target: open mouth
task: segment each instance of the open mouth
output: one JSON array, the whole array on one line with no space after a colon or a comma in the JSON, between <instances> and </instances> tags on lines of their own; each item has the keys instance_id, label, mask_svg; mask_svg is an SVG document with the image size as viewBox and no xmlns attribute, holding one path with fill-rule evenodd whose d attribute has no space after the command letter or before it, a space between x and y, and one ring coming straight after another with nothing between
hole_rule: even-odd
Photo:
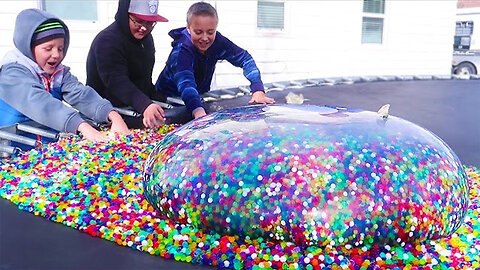
<instances>
[{"instance_id":1,"label":"open mouth","mask_svg":"<svg viewBox=\"0 0 480 270\"><path fill-rule=\"evenodd\" d=\"M200 43L199 46L201 49L207 49L209 47L209 43Z\"/></svg>"}]
</instances>

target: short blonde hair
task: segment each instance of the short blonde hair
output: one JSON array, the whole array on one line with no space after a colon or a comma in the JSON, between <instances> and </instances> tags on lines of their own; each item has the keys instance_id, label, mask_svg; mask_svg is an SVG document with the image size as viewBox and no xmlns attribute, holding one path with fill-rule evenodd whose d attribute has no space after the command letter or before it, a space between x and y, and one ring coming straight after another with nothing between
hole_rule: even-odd
<instances>
[{"instance_id":1,"label":"short blonde hair","mask_svg":"<svg viewBox=\"0 0 480 270\"><path fill-rule=\"evenodd\" d=\"M218 25L218 15L216 10L213 6L208 3L204 2L198 2L191 5L187 12L187 26L189 26L191 21L192 16L212 16L216 18Z\"/></svg>"}]
</instances>

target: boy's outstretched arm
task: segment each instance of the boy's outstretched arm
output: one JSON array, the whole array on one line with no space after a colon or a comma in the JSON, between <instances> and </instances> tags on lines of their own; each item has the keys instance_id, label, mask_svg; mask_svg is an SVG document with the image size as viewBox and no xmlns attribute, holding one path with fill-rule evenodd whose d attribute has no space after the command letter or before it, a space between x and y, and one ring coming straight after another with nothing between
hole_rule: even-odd
<instances>
[{"instance_id":1,"label":"boy's outstretched arm","mask_svg":"<svg viewBox=\"0 0 480 270\"><path fill-rule=\"evenodd\" d=\"M249 104L270 104L275 102L275 100L266 96L264 90L264 86L261 77L260 71L257 66L252 56L245 50L241 48L222 35L218 35L219 40L220 40L225 48L225 59L235 66L242 67L244 76L251 82L250 87L252 91L252 97L249 102Z\"/></svg>"}]
</instances>

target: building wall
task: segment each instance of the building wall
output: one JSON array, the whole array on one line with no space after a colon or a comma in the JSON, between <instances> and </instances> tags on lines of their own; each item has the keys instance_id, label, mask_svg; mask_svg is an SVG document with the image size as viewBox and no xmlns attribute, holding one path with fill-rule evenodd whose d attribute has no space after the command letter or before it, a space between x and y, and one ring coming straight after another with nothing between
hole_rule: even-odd
<instances>
[{"instance_id":1,"label":"building wall","mask_svg":"<svg viewBox=\"0 0 480 270\"><path fill-rule=\"evenodd\" d=\"M371 75L413 75L450 74L453 38L455 26L456 1L395 1L387 0L385 6L383 44L361 44L361 38L363 9L363 0L323 1L285 1L285 29L281 31L270 31L256 28L256 19L257 1L208 1L217 8L219 15L218 30L240 46L248 50L257 62L265 82L326 77ZM112 22L117 8L117 0L103 0L98 2L98 21L93 22L77 21L66 21L71 31L71 45L64 63L72 68L72 73L85 82L85 62L90 44L97 33ZM153 32L157 51L153 82L161 71L170 51L171 38L167 34L170 29L185 26L185 15L188 8L194 1L160 1L159 13L170 20L166 23L158 23ZM12 38L15 19L18 12L25 8L38 7L38 1L3 1L3 8L0 12L0 33L3 37L0 42L0 56L13 46ZM212 88L222 88L248 84L240 69L223 62L218 64Z\"/></svg>"},{"instance_id":2,"label":"building wall","mask_svg":"<svg viewBox=\"0 0 480 270\"><path fill-rule=\"evenodd\" d=\"M218 29L240 45L251 52L261 70L265 81L279 81L293 79L345 76L376 75L409 75L450 74L453 38L455 25L454 21L456 6L454 1L387 1L385 7L384 44L361 44L361 37L363 1L286 1L285 6L286 14L285 31L279 32L263 31L256 29L256 14L251 10L256 10L256 1L247 1L240 7L230 4L230 1L217 1L218 14L238 14L238 16L221 17ZM232 82L239 83L247 83L241 78L235 80L232 75L234 68L227 63L220 63L217 69L217 85L226 85ZM242 30L238 30L241 23Z\"/></svg>"}]
</instances>

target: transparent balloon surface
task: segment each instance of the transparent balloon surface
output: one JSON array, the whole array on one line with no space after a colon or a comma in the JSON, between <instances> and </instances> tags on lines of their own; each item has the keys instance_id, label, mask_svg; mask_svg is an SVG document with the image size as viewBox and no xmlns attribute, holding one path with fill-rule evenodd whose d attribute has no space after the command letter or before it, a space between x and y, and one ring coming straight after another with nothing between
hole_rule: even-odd
<instances>
[{"instance_id":1,"label":"transparent balloon surface","mask_svg":"<svg viewBox=\"0 0 480 270\"><path fill-rule=\"evenodd\" d=\"M466 174L458 158L448 146L434 134L412 123L394 116L382 117L375 112L336 107L297 105L255 105L220 111L190 122L165 136L157 145L146 161L144 177L144 190L147 200L163 215L179 222L191 224L203 230L252 238L262 237L274 241L290 241L302 245L357 245L382 242L394 243L419 241L438 238L452 233L461 225L467 209L469 189Z\"/></svg>"}]
</instances>

